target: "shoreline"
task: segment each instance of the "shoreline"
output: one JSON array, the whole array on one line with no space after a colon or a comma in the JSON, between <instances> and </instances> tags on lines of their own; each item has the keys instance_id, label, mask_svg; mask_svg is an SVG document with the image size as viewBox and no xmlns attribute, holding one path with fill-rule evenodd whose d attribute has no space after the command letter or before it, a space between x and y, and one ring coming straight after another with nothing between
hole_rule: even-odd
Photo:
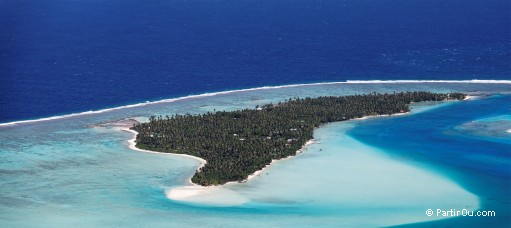
<instances>
[{"instance_id":1,"label":"shoreline","mask_svg":"<svg viewBox=\"0 0 511 228\"><path fill-rule=\"evenodd\" d=\"M125 127L119 127L118 129L121 131L129 132L133 134L134 135L132 139L127 140L129 144L129 148L133 150L147 153L160 154L168 154L173 155L190 158L196 160L200 162L200 166L195 170L198 171L207 163L207 161L199 157L197 157L190 155L185 154L169 153L153 151L138 148L135 143L138 132ZM190 183L192 183L190 178Z\"/></svg>"},{"instance_id":2,"label":"shoreline","mask_svg":"<svg viewBox=\"0 0 511 228\"><path fill-rule=\"evenodd\" d=\"M271 165L278 161L285 160L293 157L303 152L305 147L314 143L314 139L311 139L304 144L300 149L296 151L296 155L291 155L284 158L278 159L273 159L270 164L267 165L261 169L256 171L248 176L247 178L241 181L230 181L224 184L218 185L208 186L204 186L196 184L192 182L192 177L188 178L188 185L177 188L182 188L182 190L186 190L203 191L210 188L221 187L227 185L245 183L260 175L263 171ZM198 167L195 170L200 172L200 169L206 165L207 161L199 157L196 157L192 155L184 154L168 153L149 150L141 149L137 147L135 141L137 138L138 132L130 129L126 127L117 127L115 128L121 131L133 133L133 138L127 140L128 142L128 147L133 150L146 153L159 154L166 154L179 156L193 159L199 161L200 163ZM187 198L197 194L193 194L180 192L180 194L173 194L173 199L176 198L176 199Z\"/></svg>"},{"instance_id":3,"label":"shoreline","mask_svg":"<svg viewBox=\"0 0 511 228\"><path fill-rule=\"evenodd\" d=\"M175 188L170 189L170 191L165 191L167 198L174 200L183 200L190 197L195 196L210 190L218 186L203 186L196 184L191 181L192 177L188 178L187 185L182 186ZM196 160L200 162L199 166L194 170L198 171L208 162L204 159L190 155L184 154L168 153L153 151L142 149L136 147L136 139L138 132L130 129L126 127L116 127L116 129L122 131L132 133L133 135L132 139L127 140L129 149L140 152L156 154L164 154L174 156L179 156L188 158Z\"/></svg>"},{"instance_id":4,"label":"shoreline","mask_svg":"<svg viewBox=\"0 0 511 228\"><path fill-rule=\"evenodd\" d=\"M464 101L469 100L473 100L479 98L479 96L471 95L466 95L464 99L462 100Z\"/></svg>"},{"instance_id":5,"label":"shoreline","mask_svg":"<svg viewBox=\"0 0 511 228\"><path fill-rule=\"evenodd\" d=\"M208 92L200 94L193 94L185 96L165 99L154 101L149 101L133 104L95 110L84 111L80 112L34 119L22 120L0 123L0 127L15 126L19 124L23 124L55 120L75 117L78 116L96 114L118 110L162 103L170 103L183 100L205 97L210 97L218 95L222 95L235 93L262 90L286 88L312 86L326 85L349 84L404 84L408 83L412 84L421 83L439 83L482 84L511 84L511 80L480 80L475 79L471 80L351 80L331 82L321 82L311 83L291 84L285 85L265 86L243 89L238 89L215 92Z\"/></svg>"},{"instance_id":6,"label":"shoreline","mask_svg":"<svg viewBox=\"0 0 511 228\"><path fill-rule=\"evenodd\" d=\"M231 181L220 185L204 186L193 183L192 180L193 176L188 178L187 185L175 187L169 189L165 191L167 198L178 201L185 201L195 196L208 194L225 186L245 183L259 176L268 168L276 162L289 159L299 155L310 145L314 144L316 141L314 138L309 140L298 150L297 150L295 155L291 155L280 159L274 159L267 165L251 174L245 179L241 181ZM132 133L134 137L128 140L129 148L136 151L159 154L165 154L176 155L197 160L201 163L196 169L198 172L208 162L204 159L190 155L184 154L169 153L153 151L137 148L135 143L138 132L127 127L116 127L123 131ZM365 120L370 118L387 117L393 117L407 115L411 113L411 111L403 112L391 114L371 115L358 118L350 119L343 121L336 121L339 122L352 121ZM468 96L468 94L464 100L472 99L477 96Z\"/></svg>"},{"instance_id":7,"label":"shoreline","mask_svg":"<svg viewBox=\"0 0 511 228\"><path fill-rule=\"evenodd\" d=\"M220 189L226 186L237 184L242 184L254 179L254 178L259 176L269 167L277 162L285 160L290 159L302 153L306 146L313 144L316 140L312 139L304 144L298 151L297 149L296 155L291 155L287 157L276 160L277 159L273 159L270 164L267 165L261 169L256 171L248 176L247 178L241 181L232 181L219 185L207 186L203 186L193 183L189 177L188 181L189 185L182 186L176 187L170 189L165 192L168 199L179 201L185 201L191 197L208 194ZM197 169L199 169L203 166L201 166Z\"/></svg>"},{"instance_id":8,"label":"shoreline","mask_svg":"<svg viewBox=\"0 0 511 228\"><path fill-rule=\"evenodd\" d=\"M271 163L249 175L247 178L241 181L231 181L220 185L208 186L204 186L193 183L191 179L193 177L188 178L187 185L182 186L173 188L166 192L166 196L170 199L175 200L184 200L190 197L205 193L218 188L228 185L245 183L253 179L258 176L269 167L276 162L289 159L303 153L304 149L309 145L314 144L315 140L311 139L306 142L299 150L297 150L295 155L291 155L284 158L278 159L273 159ZM206 160L199 157L194 156L186 154L181 154L161 152L153 151L137 148L135 143L138 132L130 129L126 127L117 127L113 128L121 131L133 133L133 137L131 139L127 140L129 149L136 151L147 153L158 154L165 154L179 156L189 158L196 160L200 162L199 166L194 170L199 171L203 166L207 164Z\"/></svg>"},{"instance_id":9,"label":"shoreline","mask_svg":"<svg viewBox=\"0 0 511 228\"><path fill-rule=\"evenodd\" d=\"M406 115L412 112L410 111L401 113L390 114L374 115L366 116L358 118L350 119L344 121L357 120L364 120L372 118L383 117L388 117L401 116ZM341 120L340 122L342 122Z\"/></svg>"},{"instance_id":10,"label":"shoreline","mask_svg":"<svg viewBox=\"0 0 511 228\"><path fill-rule=\"evenodd\" d=\"M309 140L298 150L297 150L295 155L291 155L280 159L274 159L268 164L261 169L256 171L248 176L247 178L241 181L231 181L220 185L204 186L193 183L191 179L193 177L188 178L187 185L172 188L165 191L167 198L178 201L185 201L190 198L196 196L210 193L223 187L229 185L246 183L251 180L259 176L267 169L277 162L290 159L303 153L307 146L313 145L316 141L314 138ZM147 153L176 155L197 160L201 163L196 169L198 172L208 162L204 159L190 155L184 154L169 153L153 151L137 148L135 142L138 132L125 127L118 127L119 130L132 133L134 137L128 140L129 148L133 150ZM345 121L355 120L362 120L379 117L390 117L406 115L411 112L406 112L404 113L399 113L388 115L373 115L347 120ZM337 121L340 122L345 122L343 121Z\"/></svg>"},{"instance_id":11,"label":"shoreline","mask_svg":"<svg viewBox=\"0 0 511 228\"><path fill-rule=\"evenodd\" d=\"M294 157L299 155L299 154L303 153L306 147L315 143L315 139L310 139L298 150L297 150L295 155L291 155L280 159L272 159L272 161L267 165L261 169L256 171L252 174L251 174L244 180L240 182L233 181L225 183L224 185L230 184L241 183L245 183L254 178L258 176L269 167L276 162L285 160L290 159ZM221 186L223 185L218 185Z\"/></svg>"}]
</instances>

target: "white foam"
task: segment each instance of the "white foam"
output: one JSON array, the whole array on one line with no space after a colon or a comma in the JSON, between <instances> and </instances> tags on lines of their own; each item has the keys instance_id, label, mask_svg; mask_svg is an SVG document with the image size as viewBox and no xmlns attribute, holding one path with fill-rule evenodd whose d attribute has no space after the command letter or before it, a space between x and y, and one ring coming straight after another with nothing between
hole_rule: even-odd
<instances>
[{"instance_id":1,"label":"white foam","mask_svg":"<svg viewBox=\"0 0 511 228\"><path fill-rule=\"evenodd\" d=\"M511 84L511 80L480 80L474 79L472 80L350 80L339 82L325 82L302 84L295 84L275 86L266 86L253 88L232 90L217 92L206 93L195 95L190 95L182 97L166 99L155 101L148 101L141 103L134 104L92 111L88 111L63 115L28 120L16 121L4 123L0 123L0 127L29 123L54 120L92 114L97 114L117 110L144 106L153 104L164 103L168 103L187 99L191 99L205 97L212 97L212 96L229 94L242 92L262 90L309 86L325 85L344 84L381 84L404 83L463 83L486 84Z\"/></svg>"},{"instance_id":2,"label":"white foam","mask_svg":"<svg viewBox=\"0 0 511 228\"><path fill-rule=\"evenodd\" d=\"M511 84L511 80L482 80L474 79L472 80L347 80L346 83L361 84L369 84L373 83L374 84L385 83L389 84L394 83L465 83L486 84Z\"/></svg>"}]
</instances>

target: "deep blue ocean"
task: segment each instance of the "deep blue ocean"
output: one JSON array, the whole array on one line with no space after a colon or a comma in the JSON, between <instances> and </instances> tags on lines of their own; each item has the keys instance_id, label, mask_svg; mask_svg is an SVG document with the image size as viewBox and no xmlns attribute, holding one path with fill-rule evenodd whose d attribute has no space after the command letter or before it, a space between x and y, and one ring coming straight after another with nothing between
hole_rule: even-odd
<instances>
[{"instance_id":1,"label":"deep blue ocean","mask_svg":"<svg viewBox=\"0 0 511 228\"><path fill-rule=\"evenodd\" d=\"M511 0L475 0L469 1L447 0L349 0L215 0L0 0L0 123L100 109L141 102L201 93L263 86L315 82L352 80L423 79L461 80L480 79L511 79Z\"/></svg>"}]
</instances>

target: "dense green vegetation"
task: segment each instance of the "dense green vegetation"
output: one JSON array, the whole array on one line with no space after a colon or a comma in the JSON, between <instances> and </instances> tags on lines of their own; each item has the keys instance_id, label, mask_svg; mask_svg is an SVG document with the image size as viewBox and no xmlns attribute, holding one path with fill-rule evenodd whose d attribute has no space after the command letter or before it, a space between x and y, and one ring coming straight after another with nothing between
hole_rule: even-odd
<instances>
[{"instance_id":1,"label":"dense green vegetation","mask_svg":"<svg viewBox=\"0 0 511 228\"><path fill-rule=\"evenodd\" d=\"M223 184L230 181L241 181L256 171L271 163L272 159L279 159L294 155L309 140L313 138L313 129L325 123L346 120L366 116L392 114L409 111L408 105L412 102L449 100L450 99L464 99L465 95L459 93L443 94L437 94L426 92L407 92L407 93L359 95L340 97L326 97L294 99L276 104L269 104L253 109L246 109L235 111L222 111L214 113L209 112L201 115L178 115L163 117L151 117L149 122L135 125L132 129L138 132L136 143L137 148L163 152L187 154L207 159L207 164L194 174L192 182L205 186Z\"/></svg>"}]
</instances>

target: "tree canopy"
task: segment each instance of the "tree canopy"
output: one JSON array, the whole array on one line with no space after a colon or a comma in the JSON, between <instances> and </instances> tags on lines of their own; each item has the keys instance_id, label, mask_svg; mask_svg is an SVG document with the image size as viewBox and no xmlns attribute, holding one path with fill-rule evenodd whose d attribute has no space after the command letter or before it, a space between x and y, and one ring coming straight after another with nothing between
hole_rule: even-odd
<instances>
[{"instance_id":1,"label":"tree canopy","mask_svg":"<svg viewBox=\"0 0 511 228\"><path fill-rule=\"evenodd\" d=\"M273 104L268 104L252 109L246 109L234 111L221 111L196 115L176 115L163 117L152 116L149 122L134 125L131 129L137 131L136 145L138 148L167 153L189 154L206 160L207 164L197 171L192 178L192 182L205 186L223 184L230 181L243 181L249 175L271 163L272 159L279 159L294 155L309 140L313 138L313 130L322 124L375 115L387 115L409 111L410 102L457 100L464 99L465 95L460 93L445 94L425 92L405 92L407 93L357 95L338 97L329 96L313 98L299 98Z\"/></svg>"}]
</instances>

